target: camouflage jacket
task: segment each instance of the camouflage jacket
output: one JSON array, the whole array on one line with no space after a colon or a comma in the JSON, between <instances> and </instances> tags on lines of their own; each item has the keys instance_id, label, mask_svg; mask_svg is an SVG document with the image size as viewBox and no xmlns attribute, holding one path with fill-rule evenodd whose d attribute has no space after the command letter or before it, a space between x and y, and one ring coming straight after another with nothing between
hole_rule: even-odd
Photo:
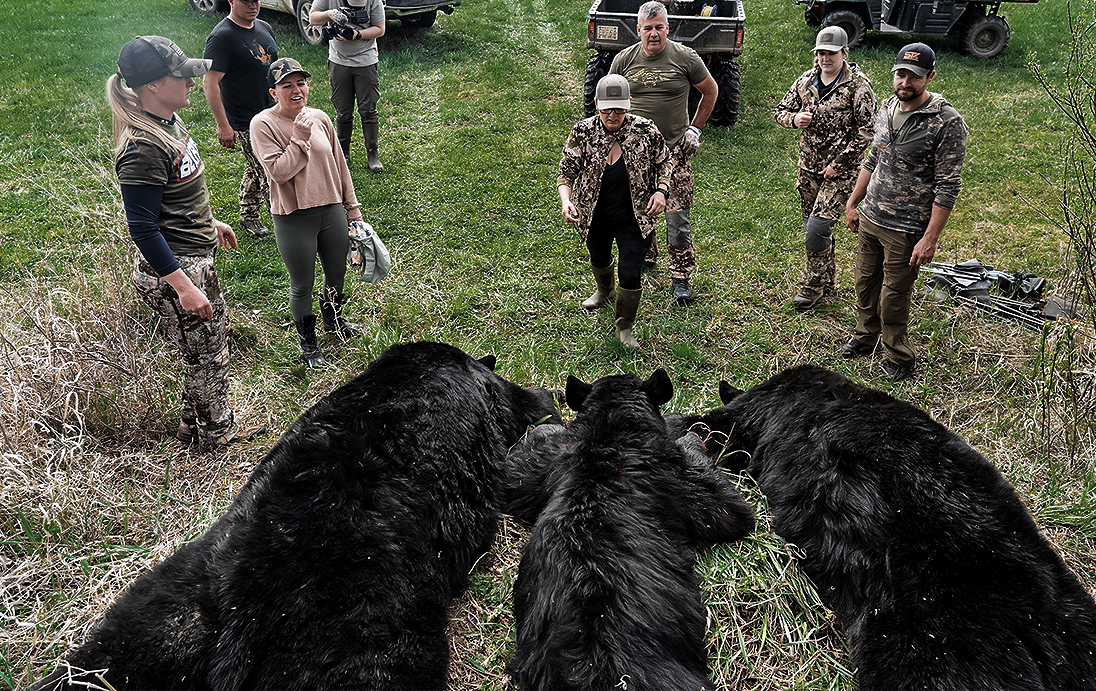
<instances>
[{"instance_id":1,"label":"camouflage jacket","mask_svg":"<svg viewBox=\"0 0 1096 691\"><path fill-rule=\"evenodd\" d=\"M800 76L773 111L776 122L785 128L795 128L793 121L796 114L806 111L812 114L813 120L801 133L799 143L799 169L821 174L830 164L841 177L854 177L864 151L872 141L876 111L876 99L869 80L856 64L846 63L839 76L838 81L824 99L819 99L814 83L820 69L817 65Z\"/></svg>"},{"instance_id":2,"label":"camouflage jacket","mask_svg":"<svg viewBox=\"0 0 1096 691\"><path fill-rule=\"evenodd\" d=\"M556 185L569 185L572 190L570 198L577 210L579 219L576 229L585 242L598 198L603 174L614 138L620 143L623 157L628 174L633 209L643 237L648 237L655 229L658 217L647 215L645 210L650 197L658 186L669 187L673 164L662 136L653 121L627 113L619 130L614 133L608 132L597 115L579 121L573 128L564 147Z\"/></svg>"},{"instance_id":3,"label":"camouflage jacket","mask_svg":"<svg viewBox=\"0 0 1096 691\"><path fill-rule=\"evenodd\" d=\"M892 97L882 103L876 118L875 138L861 168L872 172L865 198L860 207L861 213L878 226L895 231L919 234L925 231L934 205L951 210L961 190L961 172L966 151L967 128L961 116L941 95L929 92L930 99L923 107L912 113L896 133L892 128L892 119L898 98Z\"/></svg>"}]
</instances>

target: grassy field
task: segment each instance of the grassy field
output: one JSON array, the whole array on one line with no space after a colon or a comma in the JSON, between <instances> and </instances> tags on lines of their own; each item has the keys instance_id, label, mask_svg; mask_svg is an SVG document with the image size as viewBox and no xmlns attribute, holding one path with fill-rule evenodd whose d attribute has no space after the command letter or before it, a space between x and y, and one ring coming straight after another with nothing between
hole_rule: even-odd
<instances>
[{"instance_id":1,"label":"grassy field","mask_svg":"<svg viewBox=\"0 0 1096 691\"><path fill-rule=\"evenodd\" d=\"M695 412L716 406L720 378L744 388L796 363L817 363L921 406L984 453L1013 481L1050 538L1089 587L1096 587L1095 451L1089 431L1074 435L1076 402L1060 402L1039 350L1064 343L918 296L910 329L922 361L917 378L894 386L881 375L879 358L843 362L837 352L856 320L851 296L853 244L846 231L838 234L839 296L805 316L790 309L803 261L795 182L796 134L774 126L770 110L810 60L813 33L792 0L749 0L740 121L733 129L705 131L696 171L697 302L687 309L671 303L665 270L648 273L636 334L644 349L627 354L614 338L610 311L587 314L577 305L592 289L584 247L560 219L554 181L563 138L581 114L586 0L470 0L424 33L404 33L395 23L381 42L382 176L368 174L359 132L351 165L363 211L394 252L395 270L381 285L351 284L349 315L368 332L355 342L322 341L333 367L316 373L302 369L288 313L288 281L272 239L247 238L217 259L235 325L232 401L242 422L269 424L272 436L213 456L188 453L172 439L179 397L173 359L129 283L131 255L109 152L110 121L102 90L122 44L137 34L163 34L196 57L216 20L194 14L184 0L85 1L42 0L0 25L0 269L0 683L19 688L39 676L73 643L80 640L124 586L219 517L259 458L302 411L394 343L422 338L450 342L475 355L498 354L500 373L520 383L561 387L569 373L585 379L665 367L676 387L668 410ZM1004 55L990 63L965 58L950 39L930 40L940 56L934 86L964 114L971 131L963 192L940 245L939 261L981 260L1002 269L1037 273L1058 287L1066 274L1068 238L1054 223L1070 126L1027 69L1033 60L1054 84L1064 78L1069 39L1066 6L1049 1L1005 7L1014 38ZM855 685L839 633L785 546L770 530L763 497L745 476L739 486L760 513L759 531L739 544L719 546L699 555L710 619L708 643L713 679L733 689L852 689ZM473 575L473 588L454 610L452 678L455 689L501 689L513 635L509 596L525 529L506 518L495 547ZM218 147L212 118L198 87L184 116L203 151L216 216L234 224L241 156ZM296 57L315 75L309 104L329 111L324 49L303 45L289 16L265 14L277 33L281 55ZM889 66L905 38L873 36L851 56L872 78L879 98L890 94ZM1081 362L1092 372L1091 342L1074 341ZM1091 21L1093 0L1072 7Z\"/></svg>"}]
</instances>

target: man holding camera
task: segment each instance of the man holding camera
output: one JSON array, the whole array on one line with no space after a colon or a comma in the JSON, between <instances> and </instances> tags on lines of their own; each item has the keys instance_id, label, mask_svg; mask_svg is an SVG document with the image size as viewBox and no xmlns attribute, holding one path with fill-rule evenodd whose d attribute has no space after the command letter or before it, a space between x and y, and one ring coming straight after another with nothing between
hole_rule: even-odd
<instances>
[{"instance_id":1,"label":"man holding camera","mask_svg":"<svg viewBox=\"0 0 1096 691\"><path fill-rule=\"evenodd\" d=\"M354 123L354 107L355 101L361 118L367 154L367 165L370 172L379 173L384 170L378 156L379 120L376 108L379 99L378 54L377 39L385 34L385 14L382 0L314 0L308 19L313 26L324 25L324 37L328 39L329 59L328 64L332 103L336 111L336 132L345 156L349 159L350 144Z\"/></svg>"},{"instance_id":2,"label":"man holding camera","mask_svg":"<svg viewBox=\"0 0 1096 691\"><path fill-rule=\"evenodd\" d=\"M259 0L229 0L229 15L215 26L207 40L203 57L213 62L203 79L205 96L217 124L217 137L222 146L232 149L238 144L245 158L245 167L239 188L240 228L259 238L269 235L271 231L259 220L262 206L269 208L269 184L263 168L253 152L250 141L250 121L258 113L273 105L267 82L268 67L278 56L273 32L269 24L257 18L260 10Z\"/></svg>"}]
</instances>

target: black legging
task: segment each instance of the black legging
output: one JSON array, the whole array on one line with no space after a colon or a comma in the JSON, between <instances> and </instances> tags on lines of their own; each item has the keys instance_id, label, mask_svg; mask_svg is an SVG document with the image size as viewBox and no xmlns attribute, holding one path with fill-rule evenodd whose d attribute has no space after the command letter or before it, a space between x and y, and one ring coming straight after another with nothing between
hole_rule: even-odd
<instances>
[{"instance_id":1,"label":"black legging","mask_svg":"<svg viewBox=\"0 0 1096 691\"><path fill-rule=\"evenodd\" d=\"M347 217L343 205L336 203L324 206L297 210L288 215L274 215L275 236L278 248L290 276L290 309L295 322L313 313L312 300L315 278L315 261L318 253L324 272L324 290L332 288L342 294L347 266L347 253L349 243Z\"/></svg>"},{"instance_id":2,"label":"black legging","mask_svg":"<svg viewBox=\"0 0 1096 691\"><path fill-rule=\"evenodd\" d=\"M618 280L621 287L628 290L638 290L641 286L640 279L644 260L651 239L642 237L638 223L633 219L631 224L602 224L595 221L586 238L586 244L589 251L591 266L602 269L613 261L612 246L615 239L619 255L618 266Z\"/></svg>"}]
</instances>

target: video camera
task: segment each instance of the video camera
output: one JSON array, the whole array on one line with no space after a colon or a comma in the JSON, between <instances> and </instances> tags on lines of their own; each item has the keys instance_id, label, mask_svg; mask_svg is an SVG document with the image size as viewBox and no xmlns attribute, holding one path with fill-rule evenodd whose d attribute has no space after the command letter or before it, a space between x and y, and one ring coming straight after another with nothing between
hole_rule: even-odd
<instances>
[{"instance_id":1,"label":"video camera","mask_svg":"<svg viewBox=\"0 0 1096 691\"><path fill-rule=\"evenodd\" d=\"M371 26L368 8L342 7L333 11L332 20L321 26L321 44L326 45L338 35L348 40L353 40L355 30L351 24L361 27Z\"/></svg>"}]
</instances>

